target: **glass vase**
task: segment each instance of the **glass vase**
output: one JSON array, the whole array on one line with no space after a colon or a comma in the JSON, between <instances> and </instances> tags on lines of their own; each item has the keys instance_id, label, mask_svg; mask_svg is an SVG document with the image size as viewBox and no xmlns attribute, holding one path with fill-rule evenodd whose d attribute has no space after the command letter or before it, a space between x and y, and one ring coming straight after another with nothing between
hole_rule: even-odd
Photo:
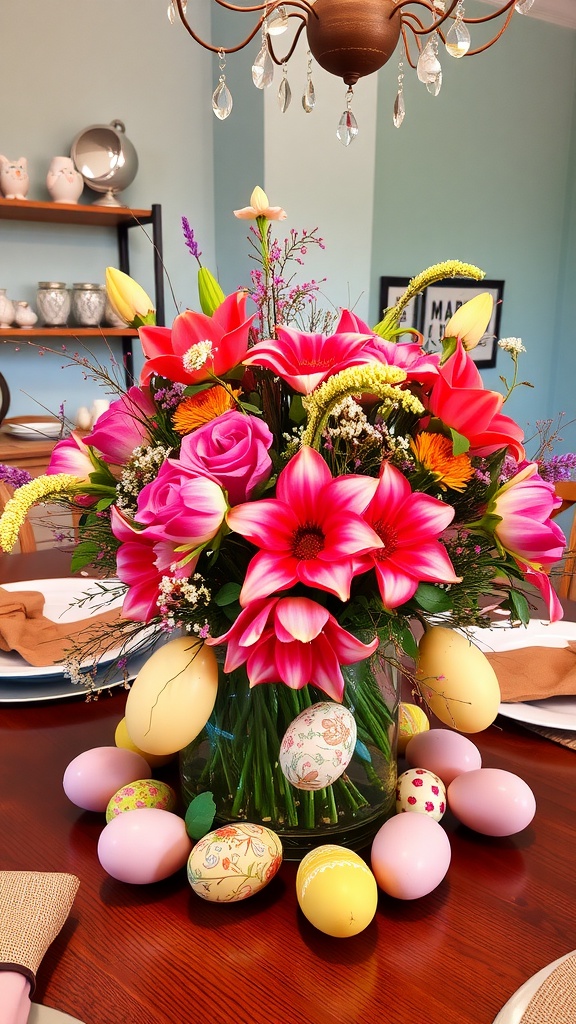
<instances>
[{"instance_id":1,"label":"glass vase","mask_svg":"<svg viewBox=\"0 0 576 1024\"><path fill-rule=\"evenodd\" d=\"M346 682L343 703L353 713L357 728L357 740L353 756L344 773L332 785L316 790L295 789L286 779L277 760L285 730L299 713L317 702L326 701L326 694L310 686L295 691L283 684L262 684L250 689L244 668L227 675L221 671L216 705L204 730L180 754L181 787L186 806L196 795L210 790L217 808L213 827L241 820L265 825L280 835L286 859L298 860L314 847L329 842L357 850L368 846L381 824L394 809L397 772L396 755L398 712L398 673L390 648L380 647L370 659L341 668Z\"/></svg>"}]
</instances>

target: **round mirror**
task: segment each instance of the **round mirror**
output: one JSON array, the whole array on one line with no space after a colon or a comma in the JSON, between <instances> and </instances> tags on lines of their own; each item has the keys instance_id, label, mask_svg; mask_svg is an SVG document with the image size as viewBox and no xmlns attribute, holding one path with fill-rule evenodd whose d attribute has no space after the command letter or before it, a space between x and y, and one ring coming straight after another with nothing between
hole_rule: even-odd
<instances>
[{"instance_id":1,"label":"round mirror","mask_svg":"<svg viewBox=\"0 0 576 1024\"><path fill-rule=\"evenodd\" d=\"M77 169L82 175L86 184L95 191L105 193L103 198L95 201L95 205L121 205L116 197L118 192L128 187L135 178L138 167L138 157L132 144L126 137L124 124L120 121L115 121L108 125L92 125L78 133L71 145L71 157Z\"/></svg>"}]
</instances>

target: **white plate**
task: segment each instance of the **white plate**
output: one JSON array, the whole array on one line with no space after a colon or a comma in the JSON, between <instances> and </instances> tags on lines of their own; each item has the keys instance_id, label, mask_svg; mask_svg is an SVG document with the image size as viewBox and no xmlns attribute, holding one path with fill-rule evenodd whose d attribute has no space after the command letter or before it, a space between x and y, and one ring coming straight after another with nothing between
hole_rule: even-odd
<instances>
[{"instance_id":1,"label":"white plate","mask_svg":"<svg viewBox=\"0 0 576 1024\"><path fill-rule=\"evenodd\" d=\"M556 968L573 954L572 952L559 958L535 974L519 988L500 1011L492 1024L520 1024L522 1017L526 1010L531 999L545 980ZM550 1024L554 1024L551 1019Z\"/></svg>"},{"instance_id":2,"label":"white plate","mask_svg":"<svg viewBox=\"0 0 576 1024\"><path fill-rule=\"evenodd\" d=\"M98 587L104 587L113 591L118 587L119 580L99 581L99 586L91 579L72 578L39 580L2 584L4 590L12 592L27 591L39 591L45 596L44 616L58 623L68 623L121 606L123 600L121 596L109 602ZM13 680L27 678L63 677L63 666L58 664L41 667L31 666L16 652L0 651L0 681L7 677ZM118 655L118 648L107 652L100 657L98 663L103 665L113 660ZM80 605L73 603L87 594L92 595L91 599ZM87 659L81 667L90 668L93 663L92 659Z\"/></svg>"},{"instance_id":3,"label":"white plate","mask_svg":"<svg viewBox=\"0 0 576 1024\"><path fill-rule=\"evenodd\" d=\"M60 438L62 431L62 426L60 422L56 422L52 420L45 421L35 421L15 423L5 422L4 425L6 432L19 439L31 439L38 440L39 438L56 439Z\"/></svg>"},{"instance_id":4,"label":"white plate","mask_svg":"<svg viewBox=\"0 0 576 1024\"><path fill-rule=\"evenodd\" d=\"M566 647L569 641L576 641L576 623L568 621L550 623L535 619L530 621L526 627L521 626L512 628L503 623L489 629L478 628L466 630L466 634L486 653L534 647ZM498 714L519 722L553 729L576 730L576 696L562 696L536 701L516 703L500 703Z\"/></svg>"},{"instance_id":5,"label":"white plate","mask_svg":"<svg viewBox=\"0 0 576 1024\"><path fill-rule=\"evenodd\" d=\"M56 1009L38 1004L32 1003L28 1018L28 1024L83 1024L78 1019Z\"/></svg>"}]
</instances>

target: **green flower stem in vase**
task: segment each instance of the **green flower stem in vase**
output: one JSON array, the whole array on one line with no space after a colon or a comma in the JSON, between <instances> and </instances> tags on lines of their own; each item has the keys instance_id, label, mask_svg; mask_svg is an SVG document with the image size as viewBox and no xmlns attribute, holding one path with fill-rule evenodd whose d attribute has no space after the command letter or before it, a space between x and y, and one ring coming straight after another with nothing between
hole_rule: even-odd
<instances>
[{"instance_id":1,"label":"green flower stem in vase","mask_svg":"<svg viewBox=\"0 0 576 1024\"><path fill-rule=\"evenodd\" d=\"M352 758L345 771L331 784L322 789L304 790L292 786L279 766L279 751L284 734L295 717L317 702L325 702L327 695L311 686L296 691L283 684L263 684L250 688L244 668L227 675L221 670L216 706L205 728L179 755L183 796L187 803L201 792L210 791L216 804L215 826L239 820L265 824L280 835L286 858L298 860L312 847L325 843L334 843L358 850L366 846L394 806L397 771L396 752L398 710L398 674L390 649L382 647L370 658L342 669L345 680L344 704L353 714L357 729L357 741Z\"/></svg>"}]
</instances>

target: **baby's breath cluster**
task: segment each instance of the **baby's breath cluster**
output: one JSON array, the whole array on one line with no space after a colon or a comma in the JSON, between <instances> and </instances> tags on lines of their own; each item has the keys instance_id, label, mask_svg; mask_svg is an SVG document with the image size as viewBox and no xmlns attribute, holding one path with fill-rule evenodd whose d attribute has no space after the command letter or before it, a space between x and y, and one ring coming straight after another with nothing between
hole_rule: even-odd
<instances>
[{"instance_id":1,"label":"baby's breath cluster","mask_svg":"<svg viewBox=\"0 0 576 1024\"><path fill-rule=\"evenodd\" d=\"M123 470L117 488L117 506L129 515L136 512L138 495L145 485L155 479L161 466L171 453L171 449L161 446L140 446L135 448L132 457Z\"/></svg>"},{"instance_id":2,"label":"baby's breath cluster","mask_svg":"<svg viewBox=\"0 0 576 1024\"><path fill-rule=\"evenodd\" d=\"M182 626L189 632L193 632L203 639L209 634L209 625L205 617L201 621L196 618L197 610L208 608L212 599L212 593L201 574L196 573L187 579L182 579L171 576L163 576L159 588L159 594L157 602L162 630L169 633Z\"/></svg>"}]
</instances>

